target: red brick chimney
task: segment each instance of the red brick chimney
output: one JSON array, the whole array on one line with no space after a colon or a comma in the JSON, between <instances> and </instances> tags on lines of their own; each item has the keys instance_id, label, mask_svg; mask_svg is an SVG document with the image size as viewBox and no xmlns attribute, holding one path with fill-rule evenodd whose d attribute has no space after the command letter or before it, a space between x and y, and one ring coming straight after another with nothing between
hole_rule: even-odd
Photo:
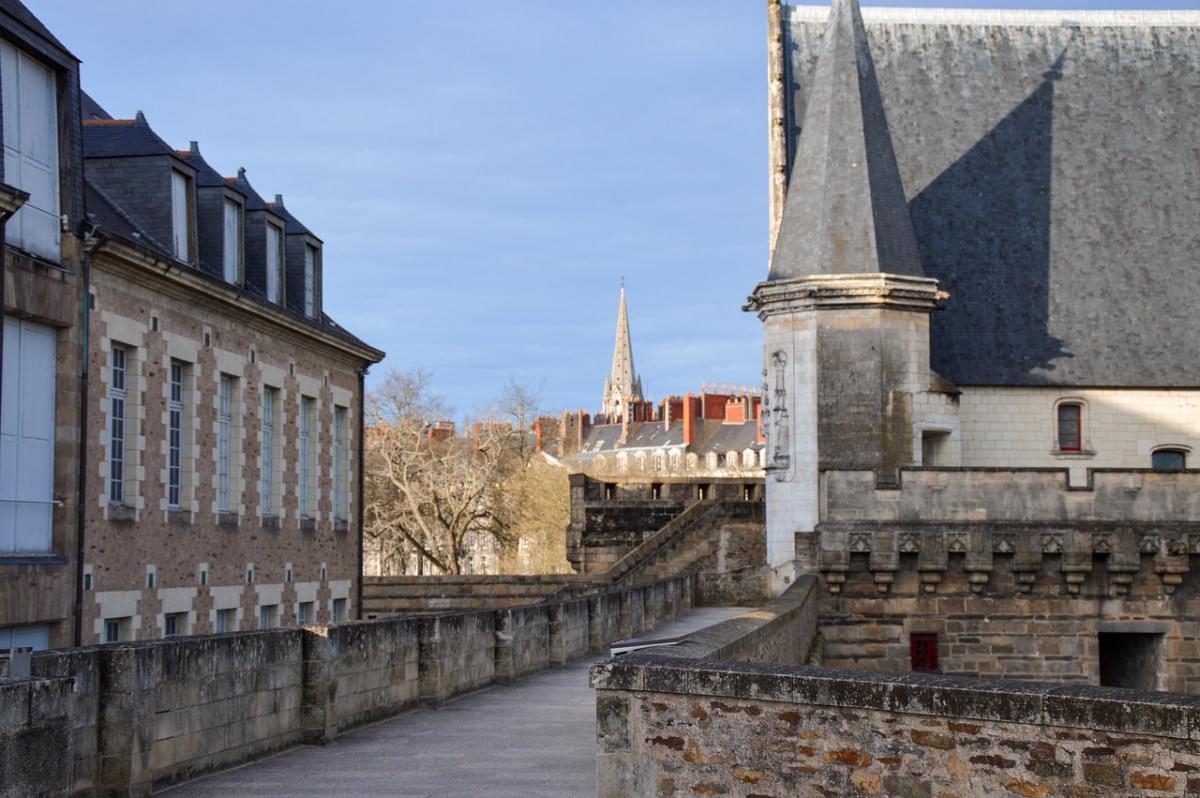
<instances>
[{"instance_id":1,"label":"red brick chimney","mask_svg":"<svg viewBox=\"0 0 1200 798\"><path fill-rule=\"evenodd\" d=\"M756 442L761 445L765 445L766 441L763 427L761 398L755 397L753 405L754 415L756 422Z\"/></svg>"},{"instance_id":2,"label":"red brick chimney","mask_svg":"<svg viewBox=\"0 0 1200 798\"><path fill-rule=\"evenodd\" d=\"M689 393L683 402L683 441L684 445L690 447L694 442L695 436L696 414L697 404L700 404L693 395Z\"/></svg>"}]
</instances>

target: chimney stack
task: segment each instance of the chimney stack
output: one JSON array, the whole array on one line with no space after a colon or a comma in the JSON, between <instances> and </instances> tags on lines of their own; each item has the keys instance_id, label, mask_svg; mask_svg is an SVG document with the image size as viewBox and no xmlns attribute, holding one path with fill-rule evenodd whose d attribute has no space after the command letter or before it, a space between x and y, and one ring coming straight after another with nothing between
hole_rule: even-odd
<instances>
[{"instance_id":1,"label":"chimney stack","mask_svg":"<svg viewBox=\"0 0 1200 798\"><path fill-rule=\"evenodd\" d=\"M690 393L684 398L683 407L683 441L685 446L690 447L694 442L695 438L696 408L697 402L694 396Z\"/></svg>"}]
</instances>

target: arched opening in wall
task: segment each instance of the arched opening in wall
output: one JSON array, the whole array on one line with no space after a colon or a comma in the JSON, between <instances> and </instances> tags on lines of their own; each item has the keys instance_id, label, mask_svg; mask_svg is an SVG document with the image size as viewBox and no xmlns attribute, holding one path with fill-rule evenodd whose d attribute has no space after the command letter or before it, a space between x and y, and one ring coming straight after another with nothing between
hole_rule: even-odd
<instances>
[{"instance_id":1,"label":"arched opening in wall","mask_svg":"<svg viewBox=\"0 0 1200 798\"><path fill-rule=\"evenodd\" d=\"M1083 405L1078 402L1062 402L1057 407L1057 443L1059 451L1066 452L1081 452L1083 447L1082 423L1083 415Z\"/></svg>"},{"instance_id":2,"label":"arched opening in wall","mask_svg":"<svg viewBox=\"0 0 1200 798\"><path fill-rule=\"evenodd\" d=\"M1187 450L1179 447L1163 447L1153 451L1151 467L1155 471L1181 471L1187 469Z\"/></svg>"}]
</instances>

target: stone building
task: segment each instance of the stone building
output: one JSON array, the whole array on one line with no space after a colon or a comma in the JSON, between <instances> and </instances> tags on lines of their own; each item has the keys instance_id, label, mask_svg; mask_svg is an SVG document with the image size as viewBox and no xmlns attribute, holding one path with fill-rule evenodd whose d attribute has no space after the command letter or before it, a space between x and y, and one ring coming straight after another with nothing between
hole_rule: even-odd
<instances>
[{"instance_id":1,"label":"stone building","mask_svg":"<svg viewBox=\"0 0 1200 798\"><path fill-rule=\"evenodd\" d=\"M196 143L178 152L158 137L140 112L133 119L114 119L88 98L84 100L83 149L90 232L88 435L82 618L84 642L153 638L168 635L332 622L355 614L361 561L360 481L363 381L367 368L384 356L334 322L322 309L322 242L287 209L280 194L265 202L240 168L236 177L224 177L205 161Z\"/></svg>"},{"instance_id":2,"label":"stone building","mask_svg":"<svg viewBox=\"0 0 1200 798\"><path fill-rule=\"evenodd\" d=\"M3 343L0 412L0 647L69 645L75 637L80 504L77 489L80 467L81 274L85 268L80 236L84 223L83 181L79 161L79 61L17 0L0 1L0 84L2 103L4 159L0 181L0 221L3 225L4 270L0 296L3 306Z\"/></svg>"},{"instance_id":3,"label":"stone building","mask_svg":"<svg viewBox=\"0 0 1200 798\"><path fill-rule=\"evenodd\" d=\"M1200 73L1200 16L1193 13L1071 13L869 9L863 16L854 0L836 0L829 9L768 3L772 243L771 269L746 306L764 321L763 427L767 437L766 546L777 592L803 572L824 577L822 622L829 664L1086 681L1200 692L1200 588L1190 563L1200 549L1200 473L1189 466L1200 437L1200 373L1189 346L1200 339L1192 274L1200 248L1200 230L1185 220L1200 212L1200 179L1194 142L1195 75Z\"/></svg>"}]
</instances>

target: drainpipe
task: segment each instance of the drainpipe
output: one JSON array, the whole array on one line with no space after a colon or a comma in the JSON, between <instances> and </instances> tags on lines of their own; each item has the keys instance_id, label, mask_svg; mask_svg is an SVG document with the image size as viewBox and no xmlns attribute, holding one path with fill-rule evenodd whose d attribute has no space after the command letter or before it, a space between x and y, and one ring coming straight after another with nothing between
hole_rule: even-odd
<instances>
[{"instance_id":1,"label":"drainpipe","mask_svg":"<svg viewBox=\"0 0 1200 798\"><path fill-rule=\"evenodd\" d=\"M102 248L104 241L96 238L96 224L85 220L82 231L81 264L80 310L81 327L80 344L81 358L79 396L79 431L77 516L76 572L73 640L76 647L82 645L83 579L84 575L85 532L87 486L88 409L89 401L90 319L90 275L92 254Z\"/></svg>"},{"instance_id":2,"label":"drainpipe","mask_svg":"<svg viewBox=\"0 0 1200 798\"><path fill-rule=\"evenodd\" d=\"M356 611L358 620L363 620L363 589L365 558L364 520L365 514L365 496L364 492L365 482L364 472L365 458L365 377L369 369L365 366L357 370L359 381L358 407L359 429L359 444L357 456L358 515L357 522L359 571L357 585Z\"/></svg>"}]
</instances>

